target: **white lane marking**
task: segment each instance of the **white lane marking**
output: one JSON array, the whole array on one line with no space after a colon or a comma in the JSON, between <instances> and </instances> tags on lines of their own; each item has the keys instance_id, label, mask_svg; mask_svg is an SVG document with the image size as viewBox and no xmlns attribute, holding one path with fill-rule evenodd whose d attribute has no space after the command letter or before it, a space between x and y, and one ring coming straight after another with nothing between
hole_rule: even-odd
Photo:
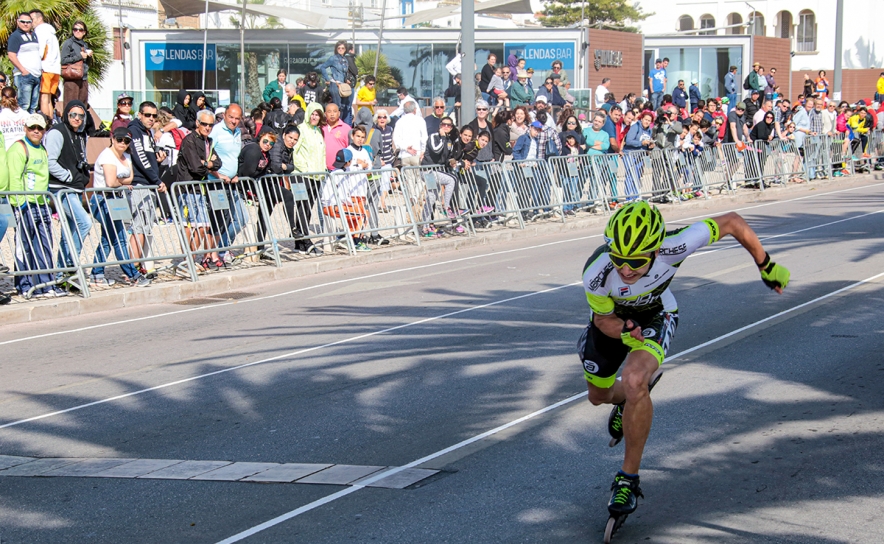
<instances>
[{"instance_id":1,"label":"white lane marking","mask_svg":"<svg viewBox=\"0 0 884 544\"><path fill-rule=\"evenodd\" d=\"M555 409L586 397L585 391L570 397L453 445L399 467L383 471L349 488L319 499L218 542L218 544L230 544L240 541L257 533L355 492L380 479L397 473L408 468L412 468L464 447ZM875 275L762 319L668 357L664 362L669 362L741 333L752 328L857 287L884 276L884 272Z\"/></svg>"},{"instance_id":2,"label":"white lane marking","mask_svg":"<svg viewBox=\"0 0 884 544\"><path fill-rule=\"evenodd\" d=\"M558 286L484 304L470 307L371 332L308 348L298 350L268 358L210 372L123 394L28 418L0 425L0 429L17 426L26 423L35 421L134 396L213 376L286 358L292 357L335 346L426 323L493 306L559 290L581 284L583 282L575 282Z\"/></svg>"},{"instance_id":3,"label":"white lane marking","mask_svg":"<svg viewBox=\"0 0 884 544\"><path fill-rule=\"evenodd\" d=\"M0 425L0 429L54 416L113 401L224 373L322 349L428 322L449 317L470 311L500 304L581 284L581 281L555 287L481 305L467 308L444 314L348 338L318 346L303 349L269 358L240 365L163 384L80 405L70 408ZM883 208L877 211L859 215L816 226L810 227L787 233L761 238L762 241L807 231L884 212ZM739 243L691 255L687 259L706 255L728 249L740 247Z\"/></svg>"},{"instance_id":4,"label":"white lane marking","mask_svg":"<svg viewBox=\"0 0 884 544\"><path fill-rule=\"evenodd\" d=\"M435 263L404 268L357 277L338 280L300 288L277 294L231 302L211 304L186 309L88 326L75 329L57 331L0 342L0 346L60 335L82 332L102 328L133 323L148 320L238 304L243 304L261 301L345 283L358 281L395 274L456 263L542 248L555 245L585 240L600 237L601 233L587 236L567 239L521 248L499 251L494 253L471 256ZM681 219L670 223L679 223L721 214L731 211L740 211L781 204L840 193L876 187L884 185L884 183L878 183L790 199L772 202L746 207L720 211Z\"/></svg>"}]
</instances>

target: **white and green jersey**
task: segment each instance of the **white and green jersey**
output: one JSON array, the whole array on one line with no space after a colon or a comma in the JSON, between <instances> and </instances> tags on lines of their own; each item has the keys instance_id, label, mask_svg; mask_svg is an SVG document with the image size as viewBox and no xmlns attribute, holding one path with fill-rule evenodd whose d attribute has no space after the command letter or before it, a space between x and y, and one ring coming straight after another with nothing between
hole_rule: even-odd
<instances>
[{"instance_id":1,"label":"white and green jersey","mask_svg":"<svg viewBox=\"0 0 884 544\"><path fill-rule=\"evenodd\" d=\"M662 311L677 312L677 303L669 285L682 262L695 251L717 241L719 237L719 226L713 219L707 219L667 233L659 252L647 274L631 285L624 283L611 262L607 245L598 248L586 263L583 275L583 283L589 305L594 313L602 315L614 314L621 318L631 318L656 314Z\"/></svg>"}]
</instances>

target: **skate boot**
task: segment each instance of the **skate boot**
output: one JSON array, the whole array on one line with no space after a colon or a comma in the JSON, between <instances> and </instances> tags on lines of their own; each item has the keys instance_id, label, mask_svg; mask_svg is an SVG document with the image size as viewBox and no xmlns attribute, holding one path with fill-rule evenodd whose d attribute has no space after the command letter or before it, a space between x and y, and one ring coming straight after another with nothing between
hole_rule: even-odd
<instances>
[{"instance_id":1,"label":"skate boot","mask_svg":"<svg viewBox=\"0 0 884 544\"><path fill-rule=\"evenodd\" d=\"M622 419L623 409L626 401L614 406L609 417L608 424L608 430L611 437L609 444L610 448L616 446L623 439ZM664 370L660 367L652 376L649 385L649 393L654 387L660 379Z\"/></svg>"},{"instance_id":2,"label":"skate boot","mask_svg":"<svg viewBox=\"0 0 884 544\"><path fill-rule=\"evenodd\" d=\"M623 437L622 420L623 408L625 404L625 401L614 406L610 414L608 422L608 432L612 438L611 445L615 445L621 441Z\"/></svg>"},{"instance_id":3,"label":"skate boot","mask_svg":"<svg viewBox=\"0 0 884 544\"><path fill-rule=\"evenodd\" d=\"M633 513L637 507L637 498L643 496L639 483L639 476L631 477L620 472L616 475L611 487L612 491L612 495L608 507L609 513L613 516L624 516Z\"/></svg>"}]
</instances>

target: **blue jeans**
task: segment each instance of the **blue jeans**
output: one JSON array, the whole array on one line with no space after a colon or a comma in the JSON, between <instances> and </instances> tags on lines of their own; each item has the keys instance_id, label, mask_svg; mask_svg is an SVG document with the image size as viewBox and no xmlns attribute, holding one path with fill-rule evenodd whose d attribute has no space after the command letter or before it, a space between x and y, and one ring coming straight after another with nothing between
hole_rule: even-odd
<instances>
[{"instance_id":1,"label":"blue jeans","mask_svg":"<svg viewBox=\"0 0 884 544\"><path fill-rule=\"evenodd\" d=\"M58 213L66 219L73 239L74 251L76 258L72 255L65 236L61 237L61 249L58 259L58 268L68 268L79 264L79 255L82 249L83 241L92 227L92 218L82 205L82 194L74 192L51 190L58 197L61 208Z\"/></svg>"},{"instance_id":2,"label":"blue jeans","mask_svg":"<svg viewBox=\"0 0 884 544\"><path fill-rule=\"evenodd\" d=\"M659 92L653 92L651 95L651 102L653 106L654 110L658 109L662 103L663 91Z\"/></svg>"},{"instance_id":3,"label":"blue jeans","mask_svg":"<svg viewBox=\"0 0 884 544\"><path fill-rule=\"evenodd\" d=\"M8 228L8 221L5 215L0 214L0 242L2 242ZM7 202L6 198L0 197L0 204L4 204Z\"/></svg>"},{"instance_id":4,"label":"blue jeans","mask_svg":"<svg viewBox=\"0 0 884 544\"><path fill-rule=\"evenodd\" d=\"M39 107L40 77L30 74L26 76L20 74L14 76L14 82L18 92L17 96L17 100L20 108L33 114Z\"/></svg>"},{"instance_id":5,"label":"blue jeans","mask_svg":"<svg viewBox=\"0 0 884 544\"><path fill-rule=\"evenodd\" d=\"M46 204L40 204L27 202L14 210L17 225L16 234L16 270L21 271L47 270L52 268L52 221L50 207ZM50 273L34 273L36 274L14 276L14 283L16 290L23 294L28 293L30 289L39 285L52 283L53 279ZM37 290L35 294L40 294L48 291L52 288L42 287Z\"/></svg>"},{"instance_id":6,"label":"blue jeans","mask_svg":"<svg viewBox=\"0 0 884 544\"><path fill-rule=\"evenodd\" d=\"M227 225L225 230L220 234L220 242L219 247L225 247L233 244L237 235L244 229L248 222L250 217L245 203L241 197L239 192L235 190L227 190L230 203L230 221Z\"/></svg>"},{"instance_id":7,"label":"blue jeans","mask_svg":"<svg viewBox=\"0 0 884 544\"><path fill-rule=\"evenodd\" d=\"M640 194L641 178L643 174L644 166L644 156L637 157L638 153L627 153L623 156L626 173L625 180L625 195L635 198Z\"/></svg>"},{"instance_id":8,"label":"blue jeans","mask_svg":"<svg viewBox=\"0 0 884 544\"><path fill-rule=\"evenodd\" d=\"M113 220L109 213L105 197L98 194L93 194L90 200L90 205L93 216L98 220L101 227L100 244L95 253L94 264L103 263L110 260L112 246L118 260L129 260L130 258L126 241L127 235L124 223L119 220ZM137 279L141 275L133 264L129 263L120 265L123 272L129 279ZM104 274L105 266L94 266L91 272L93 276L100 276Z\"/></svg>"},{"instance_id":9,"label":"blue jeans","mask_svg":"<svg viewBox=\"0 0 884 544\"><path fill-rule=\"evenodd\" d=\"M736 107L737 102L737 94L727 94L727 97L729 101L728 108L727 112Z\"/></svg>"},{"instance_id":10,"label":"blue jeans","mask_svg":"<svg viewBox=\"0 0 884 544\"><path fill-rule=\"evenodd\" d=\"M328 88L333 101L340 109L341 105L341 99L337 83L329 83Z\"/></svg>"}]
</instances>

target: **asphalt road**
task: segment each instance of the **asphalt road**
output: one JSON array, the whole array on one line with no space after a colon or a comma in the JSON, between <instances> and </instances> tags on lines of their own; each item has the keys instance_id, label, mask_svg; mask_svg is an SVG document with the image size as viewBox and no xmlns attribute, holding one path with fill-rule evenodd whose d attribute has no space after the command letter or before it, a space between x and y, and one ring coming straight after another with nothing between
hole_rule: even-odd
<instances>
[{"instance_id":1,"label":"asphalt road","mask_svg":"<svg viewBox=\"0 0 884 544\"><path fill-rule=\"evenodd\" d=\"M599 228L351 269L253 288L229 303L154 306L8 327L0 331L0 455L58 458L160 459L431 468L441 471L404 489L294 483L0 475L0 543L69 542L487 542L601 542L610 483L622 460L622 446L609 448L605 425L609 409L589 405L575 345L589 313L579 280L585 259L601 242ZM849 187L835 185L785 193L768 202L736 206L758 232L774 259L790 268L793 282L781 297L765 288L746 253L727 239L690 257L673 283L681 317L663 379L653 393L655 420L641 470L645 498L614 542L876 543L884 541L884 416L884 305L884 183ZM715 212L666 213L671 225Z\"/></svg>"}]
</instances>

